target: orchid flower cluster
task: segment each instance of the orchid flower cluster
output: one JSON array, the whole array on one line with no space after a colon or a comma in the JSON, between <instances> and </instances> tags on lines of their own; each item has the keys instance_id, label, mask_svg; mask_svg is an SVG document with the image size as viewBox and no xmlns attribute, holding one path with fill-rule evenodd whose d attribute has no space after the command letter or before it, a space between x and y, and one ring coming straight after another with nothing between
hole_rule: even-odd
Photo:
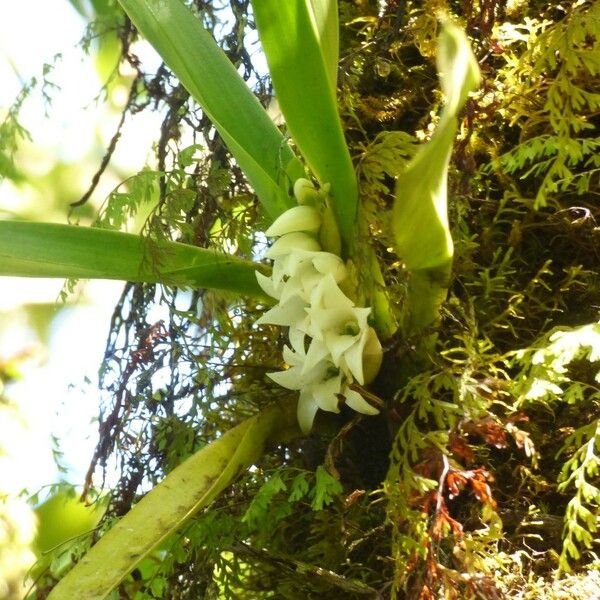
<instances>
[{"instance_id":1,"label":"orchid flower cluster","mask_svg":"<svg viewBox=\"0 0 600 600\"><path fill-rule=\"evenodd\" d=\"M283 387L299 391L298 418L301 430L309 432L318 409L338 413L340 401L358 412L371 415L379 411L363 399L360 393L349 386L354 382L363 385L373 380L381 366L382 350L374 329L367 324L371 309L357 307L338 285L349 276L345 264L337 254L323 251L319 239L323 240L322 196L307 179L299 179L294 186L294 194L299 204L283 213L265 233L269 237L277 238L265 255L274 260L271 278L256 272L259 285L266 294L279 302L258 320L256 324L270 324L288 327L289 345L284 346L283 357L288 366L286 370L267 374L271 379Z\"/></svg>"}]
</instances>

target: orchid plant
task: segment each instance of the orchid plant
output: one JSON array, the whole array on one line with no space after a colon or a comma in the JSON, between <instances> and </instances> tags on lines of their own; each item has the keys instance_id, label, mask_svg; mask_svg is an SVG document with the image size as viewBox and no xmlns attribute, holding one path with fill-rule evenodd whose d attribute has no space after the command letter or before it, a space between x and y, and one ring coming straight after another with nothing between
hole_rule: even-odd
<instances>
[{"instance_id":1,"label":"orchid plant","mask_svg":"<svg viewBox=\"0 0 600 600\"><path fill-rule=\"evenodd\" d=\"M336 0L254 0L251 5L276 94L297 155L208 32L180 0L118 0L126 13L210 118L252 186L271 224L264 234L273 241L264 255L273 265L258 264L212 249L208 250L174 242L153 242L126 233L74 226L8 221L0 222L0 276L106 278L219 289L274 302L255 324L283 327L288 341L283 351L284 370L267 374L278 385L298 392L296 404L275 405L229 431L176 468L105 535L55 588L50 599L103 598L151 551L199 509L208 505L241 471L254 463L268 446L310 431L317 411L339 412L341 403L368 416L380 410L360 393L377 375L382 362L382 340L400 329L407 335L424 330L436 321L444 298L453 254L446 207L446 175L459 112L478 80L478 68L462 31L447 21L441 29L438 50L438 68L446 103L433 137L423 145L405 171L398 174L396 197L391 216L393 246L407 274L408 302L400 314L388 303L375 252L356 238L360 209L357 180L337 108L338 20ZM358 294L357 267L366 265L371 283ZM159 246L160 263L145 260L152 244Z\"/></svg>"},{"instance_id":2,"label":"orchid plant","mask_svg":"<svg viewBox=\"0 0 600 600\"><path fill-rule=\"evenodd\" d=\"M310 430L317 409L339 413L338 398L343 397L346 405L361 413L377 414L378 410L365 401L359 392L348 387L354 379L361 384L372 382L381 365L382 351L376 332L367 322L371 309L355 307L354 302L338 287L348 276L343 260L337 255L323 250L314 235L324 227L318 208L307 203L318 195L308 180L300 179L295 182L295 195L299 205L283 213L266 231L267 236L278 238L265 255L274 260L271 278L257 272L257 280L265 292L279 303L262 316L256 323L287 326L290 346L285 346L283 356L290 369L267 375L282 387L300 391L297 411L300 428L306 433ZM307 350L304 345L308 336L310 342Z\"/></svg>"}]
</instances>

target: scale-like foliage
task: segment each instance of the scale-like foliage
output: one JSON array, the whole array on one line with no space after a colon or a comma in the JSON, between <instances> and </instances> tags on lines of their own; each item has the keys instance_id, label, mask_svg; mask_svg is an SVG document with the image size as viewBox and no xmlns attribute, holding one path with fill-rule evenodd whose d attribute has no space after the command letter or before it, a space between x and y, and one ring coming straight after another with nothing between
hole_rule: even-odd
<instances>
[{"instance_id":1,"label":"scale-like foliage","mask_svg":"<svg viewBox=\"0 0 600 600\"><path fill-rule=\"evenodd\" d=\"M595 117L600 107L600 95L597 91L600 73L600 5L596 2L576 2L563 19L555 23L547 19L527 19L518 24L506 23L499 29L498 44L503 48L506 65L499 74L506 86L507 101L505 111L506 118L521 129L520 144L502 154L497 162L498 168L510 175L515 175L529 187L533 182L536 207L544 206L559 193L569 192L584 196L597 181L600 164L597 150L600 142L595 133Z\"/></svg>"},{"instance_id":2,"label":"scale-like foliage","mask_svg":"<svg viewBox=\"0 0 600 600\"><path fill-rule=\"evenodd\" d=\"M551 333L533 347L516 353L516 360L525 366L515 380L514 392L518 394L516 408L537 402L551 407L559 403L581 406L589 415L590 422L578 427L565 438L556 457L567 457L557 478L559 492L573 494L566 508L564 520L563 546L559 565L561 570L570 572L572 561L580 560L582 549L591 550L597 529L596 521L600 503L600 488L598 482L600 471L600 418L598 414L600 406L600 391L597 386L600 381L600 373L597 369L600 358L600 324L592 324L569 330L561 330ZM579 370L581 378L575 379L572 369L576 361L583 361L585 367Z\"/></svg>"}]
</instances>

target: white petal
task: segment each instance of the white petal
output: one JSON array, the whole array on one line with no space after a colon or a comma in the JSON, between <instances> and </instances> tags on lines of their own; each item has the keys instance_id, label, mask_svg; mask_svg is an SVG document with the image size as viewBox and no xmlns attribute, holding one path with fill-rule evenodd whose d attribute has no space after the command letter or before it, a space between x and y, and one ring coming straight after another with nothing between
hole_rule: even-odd
<instances>
[{"instance_id":1,"label":"white petal","mask_svg":"<svg viewBox=\"0 0 600 600\"><path fill-rule=\"evenodd\" d=\"M316 366L322 360L329 355L329 351L326 345L321 341L313 338L308 349L303 369L303 373L305 373Z\"/></svg>"},{"instance_id":2,"label":"white petal","mask_svg":"<svg viewBox=\"0 0 600 600\"><path fill-rule=\"evenodd\" d=\"M326 274L311 296L311 306L317 307L341 309L345 308L348 309L354 307L354 303L340 290L334 278L331 274Z\"/></svg>"},{"instance_id":3,"label":"white petal","mask_svg":"<svg viewBox=\"0 0 600 600\"><path fill-rule=\"evenodd\" d=\"M306 304L300 297L294 296L289 301L284 304L277 304L260 317L255 324L270 324L284 326L295 326L306 318L305 308Z\"/></svg>"},{"instance_id":4,"label":"white petal","mask_svg":"<svg viewBox=\"0 0 600 600\"><path fill-rule=\"evenodd\" d=\"M326 252L320 252L311 259L314 267L317 271L323 274L331 274L338 283L346 277L346 268L341 258L334 254Z\"/></svg>"},{"instance_id":5,"label":"white petal","mask_svg":"<svg viewBox=\"0 0 600 600\"><path fill-rule=\"evenodd\" d=\"M297 409L297 416L300 427L303 433L309 433L311 429L318 407L318 406L313 396L308 392L301 392L298 402Z\"/></svg>"},{"instance_id":6,"label":"white petal","mask_svg":"<svg viewBox=\"0 0 600 600\"><path fill-rule=\"evenodd\" d=\"M294 390L299 390L305 385L301 373L301 367L295 366L286 370L277 372L267 373L267 376L281 386L287 389Z\"/></svg>"},{"instance_id":7,"label":"white petal","mask_svg":"<svg viewBox=\"0 0 600 600\"><path fill-rule=\"evenodd\" d=\"M321 225L321 217L318 210L314 207L305 205L300 205L287 210L278 217L266 231L265 235L269 237L280 236L291 232L308 231L315 233L318 231Z\"/></svg>"},{"instance_id":8,"label":"white petal","mask_svg":"<svg viewBox=\"0 0 600 600\"><path fill-rule=\"evenodd\" d=\"M288 269L288 275L293 276L304 274L308 270L312 272L314 268L312 264L312 258L319 253L316 251L312 251L299 249L295 249L290 252L287 265Z\"/></svg>"},{"instance_id":9,"label":"white petal","mask_svg":"<svg viewBox=\"0 0 600 600\"><path fill-rule=\"evenodd\" d=\"M336 366L340 366L340 359L343 353L347 351L350 347L358 341L358 336L344 335L339 335L330 331L325 334L325 342L331 354L332 360Z\"/></svg>"},{"instance_id":10,"label":"white petal","mask_svg":"<svg viewBox=\"0 0 600 600\"><path fill-rule=\"evenodd\" d=\"M305 355L305 340L306 334L302 331L298 330L297 328L291 327L288 332L290 343L295 352L300 354ZM286 360L284 355L284 360L288 361Z\"/></svg>"},{"instance_id":11,"label":"white petal","mask_svg":"<svg viewBox=\"0 0 600 600\"><path fill-rule=\"evenodd\" d=\"M364 414L370 415L374 415L379 414L379 410L375 408L367 402L364 399L356 390L347 389L344 393L346 400L345 404L357 412Z\"/></svg>"},{"instance_id":12,"label":"white petal","mask_svg":"<svg viewBox=\"0 0 600 600\"><path fill-rule=\"evenodd\" d=\"M305 309L310 319L310 335L319 339L324 339L326 331L333 331L337 332L341 328L343 324L352 319L353 314L343 310L342 311L333 308L327 309L312 306Z\"/></svg>"},{"instance_id":13,"label":"white petal","mask_svg":"<svg viewBox=\"0 0 600 600\"><path fill-rule=\"evenodd\" d=\"M308 234L299 232L294 232L284 235L275 241L273 245L269 248L265 254L266 257L275 259L288 254L295 250L318 251L320 250L319 242L312 236Z\"/></svg>"},{"instance_id":14,"label":"white petal","mask_svg":"<svg viewBox=\"0 0 600 600\"><path fill-rule=\"evenodd\" d=\"M363 369L365 382L363 383L367 384L374 380L380 369L382 362L383 354L381 345L374 329L369 326L367 333L367 339L363 349Z\"/></svg>"},{"instance_id":15,"label":"white petal","mask_svg":"<svg viewBox=\"0 0 600 600\"><path fill-rule=\"evenodd\" d=\"M363 350L367 338L367 334L365 331L345 353L340 361L340 366L345 372L349 372L352 376L355 379L362 385L364 384L363 361Z\"/></svg>"},{"instance_id":16,"label":"white petal","mask_svg":"<svg viewBox=\"0 0 600 600\"><path fill-rule=\"evenodd\" d=\"M304 288L300 279L293 277L282 283L281 286L280 301L282 304L288 302L294 296L298 296L307 304L305 297Z\"/></svg>"},{"instance_id":17,"label":"white petal","mask_svg":"<svg viewBox=\"0 0 600 600\"><path fill-rule=\"evenodd\" d=\"M340 393L342 384L341 381L341 374L337 375L312 386L312 393L317 404L321 409L330 412L339 413L339 406L338 408L339 401L337 395Z\"/></svg>"},{"instance_id":18,"label":"white petal","mask_svg":"<svg viewBox=\"0 0 600 600\"><path fill-rule=\"evenodd\" d=\"M368 316L370 315L372 308L354 308L353 311L359 326L360 330L362 331L368 327L367 322Z\"/></svg>"},{"instance_id":19,"label":"white petal","mask_svg":"<svg viewBox=\"0 0 600 600\"><path fill-rule=\"evenodd\" d=\"M304 363L304 352L300 353L296 352L291 348L289 346L285 345L283 349L283 358L286 363L290 366L302 366Z\"/></svg>"},{"instance_id":20,"label":"white petal","mask_svg":"<svg viewBox=\"0 0 600 600\"><path fill-rule=\"evenodd\" d=\"M276 299L280 298L279 286L276 286L271 278L264 275L258 271L256 271L255 274L259 285L264 292L268 295Z\"/></svg>"}]
</instances>

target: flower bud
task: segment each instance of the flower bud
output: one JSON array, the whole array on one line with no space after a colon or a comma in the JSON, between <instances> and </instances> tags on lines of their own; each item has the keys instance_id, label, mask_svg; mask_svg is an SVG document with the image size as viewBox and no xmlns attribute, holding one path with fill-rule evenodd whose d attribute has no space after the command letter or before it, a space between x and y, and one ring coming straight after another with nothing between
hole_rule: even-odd
<instances>
[{"instance_id":1,"label":"flower bud","mask_svg":"<svg viewBox=\"0 0 600 600\"><path fill-rule=\"evenodd\" d=\"M321 217L318 210L314 207L310 206L296 206L286 211L279 216L267 230L264 234L269 237L281 236L287 233L306 231L316 233L321 226Z\"/></svg>"},{"instance_id":2,"label":"flower bud","mask_svg":"<svg viewBox=\"0 0 600 600\"><path fill-rule=\"evenodd\" d=\"M298 178L294 184L293 193L299 205L303 205L316 206L320 200L320 196L318 191L308 179L302 178Z\"/></svg>"}]
</instances>

